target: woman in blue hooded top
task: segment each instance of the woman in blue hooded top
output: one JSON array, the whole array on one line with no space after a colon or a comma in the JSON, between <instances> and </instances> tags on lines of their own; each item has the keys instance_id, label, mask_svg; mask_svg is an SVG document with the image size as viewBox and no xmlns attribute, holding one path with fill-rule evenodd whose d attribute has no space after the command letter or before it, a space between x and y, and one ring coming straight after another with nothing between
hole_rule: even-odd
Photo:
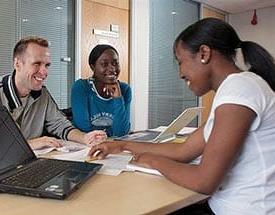
<instances>
[{"instance_id":1,"label":"woman in blue hooded top","mask_svg":"<svg viewBox=\"0 0 275 215\"><path fill-rule=\"evenodd\" d=\"M89 79L80 79L75 82L72 88L72 101L73 123L76 127L85 132L95 130L105 130L109 137L118 136L122 136L128 133L130 129L130 113L131 93L131 89L129 85L118 80L120 72L119 57L117 50L113 47L109 45L105 45L101 44L94 47L90 53L89 58L89 64L94 74Z\"/></svg>"}]
</instances>

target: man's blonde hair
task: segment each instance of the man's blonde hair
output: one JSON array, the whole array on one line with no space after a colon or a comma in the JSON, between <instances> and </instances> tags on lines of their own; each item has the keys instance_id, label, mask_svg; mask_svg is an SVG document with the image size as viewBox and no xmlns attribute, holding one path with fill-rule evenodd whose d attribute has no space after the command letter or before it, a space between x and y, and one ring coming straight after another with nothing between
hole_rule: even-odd
<instances>
[{"instance_id":1,"label":"man's blonde hair","mask_svg":"<svg viewBox=\"0 0 275 215\"><path fill-rule=\"evenodd\" d=\"M29 36L24 38L23 38L18 42L17 43L14 48L13 53L13 59L18 56L23 54L26 50L28 46L28 44L33 43L43 47L49 47L49 44L47 40L43 38L35 36Z\"/></svg>"}]
</instances>

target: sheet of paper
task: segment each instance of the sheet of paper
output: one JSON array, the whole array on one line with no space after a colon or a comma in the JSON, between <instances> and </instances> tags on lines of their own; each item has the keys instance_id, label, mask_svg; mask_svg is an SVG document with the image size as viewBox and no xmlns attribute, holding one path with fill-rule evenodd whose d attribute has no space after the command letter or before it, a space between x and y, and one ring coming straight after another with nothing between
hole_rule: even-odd
<instances>
[{"instance_id":1,"label":"sheet of paper","mask_svg":"<svg viewBox=\"0 0 275 215\"><path fill-rule=\"evenodd\" d=\"M198 128L196 127L184 127L184 128L180 130L177 134L180 135L184 135L182 136L190 134L196 130Z\"/></svg>"},{"instance_id":2,"label":"sheet of paper","mask_svg":"<svg viewBox=\"0 0 275 215\"><path fill-rule=\"evenodd\" d=\"M162 175L158 170L149 168L142 167L134 164L129 163L127 166L127 170L134 171L144 172L145 173L152 174L160 176L162 176Z\"/></svg>"},{"instance_id":3,"label":"sheet of paper","mask_svg":"<svg viewBox=\"0 0 275 215\"><path fill-rule=\"evenodd\" d=\"M78 143L71 141L60 140L60 141L63 146L61 147L48 147L40 149L34 150L34 153L38 156L49 153L50 152L54 150L66 153L71 152L78 151L89 147L83 144Z\"/></svg>"},{"instance_id":4,"label":"sheet of paper","mask_svg":"<svg viewBox=\"0 0 275 215\"><path fill-rule=\"evenodd\" d=\"M180 130L177 134L178 135L184 135L182 136L190 134L196 130L198 128L196 127L184 127L184 128ZM161 132L167 128L167 126L160 126L158 127L153 129L149 129L149 130Z\"/></svg>"},{"instance_id":5,"label":"sheet of paper","mask_svg":"<svg viewBox=\"0 0 275 215\"><path fill-rule=\"evenodd\" d=\"M87 148L77 151L73 152L65 153L64 152L56 155L53 155L52 158L57 159L64 160L79 161L84 162L86 160L88 153L90 149L88 146Z\"/></svg>"},{"instance_id":6,"label":"sheet of paper","mask_svg":"<svg viewBox=\"0 0 275 215\"><path fill-rule=\"evenodd\" d=\"M101 174L114 175L118 175L123 171L127 170L127 166L129 162L132 158L132 155L128 154L110 154L103 160L96 160L91 162L94 163L98 163L103 164L103 166L99 171L98 173Z\"/></svg>"},{"instance_id":7,"label":"sheet of paper","mask_svg":"<svg viewBox=\"0 0 275 215\"><path fill-rule=\"evenodd\" d=\"M33 150L36 156L38 156L46 154L56 149L54 148L56 147L46 147L48 148L36 149L38 150Z\"/></svg>"},{"instance_id":8,"label":"sheet of paper","mask_svg":"<svg viewBox=\"0 0 275 215\"><path fill-rule=\"evenodd\" d=\"M118 175L123 171L127 170L127 165L132 158L132 155L128 154L110 154L103 160L97 160L90 162L93 163L98 163L103 164L103 167L96 173L101 174L111 175L115 176ZM67 153L62 153L52 156L52 158L57 159L64 160L81 161L83 162L87 160L87 157L89 150L88 146L87 148L79 151Z\"/></svg>"}]
</instances>

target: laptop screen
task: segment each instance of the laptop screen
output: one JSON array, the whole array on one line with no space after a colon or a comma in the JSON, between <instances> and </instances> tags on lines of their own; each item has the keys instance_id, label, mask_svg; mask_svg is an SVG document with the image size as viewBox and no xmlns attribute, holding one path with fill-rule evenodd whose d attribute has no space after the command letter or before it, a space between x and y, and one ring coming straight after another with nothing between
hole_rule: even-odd
<instances>
[{"instance_id":1,"label":"laptop screen","mask_svg":"<svg viewBox=\"0 0 275 215\"><path fill-rule=\"evenodd\" d=\"M0 157L0 174L5 172L17 166L28 162L36 158L35 154L34 154L21 133L19 129L14 122L8 111L4 106L0 106L0 140L1 144Z\"/></svg>"}]
</instances>

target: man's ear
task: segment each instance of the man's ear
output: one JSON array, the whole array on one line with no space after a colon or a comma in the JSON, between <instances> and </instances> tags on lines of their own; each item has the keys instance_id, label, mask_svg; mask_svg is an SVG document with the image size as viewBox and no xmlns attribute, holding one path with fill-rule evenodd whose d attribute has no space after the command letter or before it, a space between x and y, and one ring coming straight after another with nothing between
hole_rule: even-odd
<instances>
[{"instance_id":1,"label":"man's ear","mask_svg":"<svg viewBox=\"0 0 275 215\"><path fill-rule=\"evenodd\" d=\"M201 63L206 64L208 64L211 58L211 48L209 46L205 45L201 45L199 49L199 54L201 59Z\"/></svg>"},{"instance_id":2,"label":"man's ear","mask_svg":"<svg viewBox=\"0 0 275 215\"><path fill-rule=\"evenodd\" d=\"M21 62L22 63L20 59L21 58L15 57L13 61L13 66L15 70L18 70L20 66Z\"/></svg>"}]
</instances>

